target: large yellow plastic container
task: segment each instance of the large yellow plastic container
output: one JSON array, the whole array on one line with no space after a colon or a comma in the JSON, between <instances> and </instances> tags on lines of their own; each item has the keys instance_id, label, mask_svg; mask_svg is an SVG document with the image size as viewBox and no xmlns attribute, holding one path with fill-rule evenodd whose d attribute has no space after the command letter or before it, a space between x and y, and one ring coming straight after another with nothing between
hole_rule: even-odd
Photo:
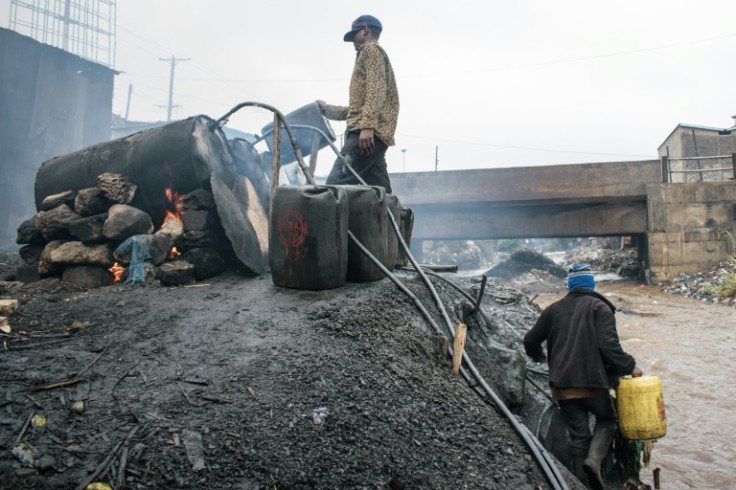
<instances>
[{"instance_id":1,"label":"large yellow plastic container","mask_svg":"<svg viewBox=\"0 0 736 490\"><path fill-rule=\"evenodd\" d=\"M643 376L639 377L622 377L616 390L616 396L620 430L624 439L635 440L655 439L663 437L666 433L667 425L661 382L659 376Z\"/></svg>"}]
</instances>

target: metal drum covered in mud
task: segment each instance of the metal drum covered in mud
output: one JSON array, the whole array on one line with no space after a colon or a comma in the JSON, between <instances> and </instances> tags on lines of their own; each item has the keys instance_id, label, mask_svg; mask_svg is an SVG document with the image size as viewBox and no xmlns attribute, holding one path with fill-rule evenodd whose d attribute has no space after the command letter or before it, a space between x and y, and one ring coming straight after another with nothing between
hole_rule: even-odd
<instances>
[{"instance_id":1,"label":"metal drum covered in mud","mask_svg":"<svg viewBox=\"0 0 736 490\"><path fill-rule=\"evenodd\" d=\"M200 115L136 133L116 140L100 143L72 153L54 158L44 163L37 173L35 184L35 198L37 210L45 197L69 190L75 191L96 186L98 176L107 172L120 174L132 180L138 187L132 205L150 214L156 224L162 222L168 200L166 194L167 187L180 194L190 192L197 188L209 188L210 176L214 174L229 186L232 186L236 171L223 131L210 129L210 117Z\"/></svg>"},{"instance_id":2,"label":"metal drum covered in mud","mask_svg":"<svg viewBox=\"0 0 736 490\"><path fill-rule=\"evenodd\" d=\"M387 215L388 205L384 188L379 186L347 185L345 187L349 204L349 229L361 244L384 265L388 263L388 252L389 242L388 233L391 226ZM348 247L348 260L347 281L358 282L378 280L386 276L356 245L351 242Z\"/></svg>"},{"instance_id":3,"label":"metal drum covered in mud","mask_svg":"<svg viewBox=\"0 0 736 490\"><path fill-rule=\"evenodd\" d=\"M399 227L404 241L408 247L410 247L413 228L414 214L412 209L401 207L400 212L400 218ZM402 248L399 246L396 257L396 267L403 267L408 265L408 257Z\"/></svg>"},{"instance_id":4,"label":"metal drum covered in mud","mask_svg":"<svg viewBox=\"0 0 736 490\"><path fill-rule=\"evenodd\" d=\"M399 247L399 241L390 219L387 223L387 246L386 259L383 263L390 271L394 270ZM399 199L392 194L386 194L386 197L388 212L391 212L395 222L400 228L401 218L401 205Z\"/></svg>"},{"instance_id":5,"label":"metal drum covered in mud","mask_svg":"<svg viewBox=\"0 0 736 490\"><path fill-rule=\"evenodd\" d=\"M273 196L270 220L269 261L274 285L298 289L317 290L337 288L345 283L348 261L348 202L345 190L340 186L324 186L307 185L303 186L278 186Z\"/></svg>"},{"instance_id":6,"label":"metal drum covered in mud","mask_svg":"<svg viewBox=\"0 0 736 490\"><path fill-rule=\"evenodd\" d=\"M636 440L654 439L662 437L666 434L667 424L661 382L659 376L643 376L639 377L622 377L616 389L616 400L621 434L625 439Z\"/></svg>"}]
</instances>

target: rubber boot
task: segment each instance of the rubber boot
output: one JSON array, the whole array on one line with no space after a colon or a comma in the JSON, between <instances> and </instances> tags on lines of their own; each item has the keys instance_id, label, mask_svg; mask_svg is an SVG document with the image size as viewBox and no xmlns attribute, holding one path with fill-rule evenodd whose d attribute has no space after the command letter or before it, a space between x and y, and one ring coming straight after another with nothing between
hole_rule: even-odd
<instances>
[{"instance_id":1,"label":"rubber boot","mask_svg":"<svg viewBox=\"0 0 736 490\"><path fill-rule=\"evenodd\" d=\"M588 454L583 464L583 469L588 478L587 484L591 489L598 490L602 490L605 488L601 471L601 464L610 447L615 435L615 428L607 427L596 427L589 447Z\"/></svg>"},{"instance_id":2,"label":"rubber boot","mask_svg":"<svg viewBox=\"0 0 736 490\"><path fill-rule=\"evenodd\" d=\"M588 478L586 473L583 468L584 464L585 456L572 455L572 469L573 473L584 485L588 486Z\"/></svg>"}]
</instances>

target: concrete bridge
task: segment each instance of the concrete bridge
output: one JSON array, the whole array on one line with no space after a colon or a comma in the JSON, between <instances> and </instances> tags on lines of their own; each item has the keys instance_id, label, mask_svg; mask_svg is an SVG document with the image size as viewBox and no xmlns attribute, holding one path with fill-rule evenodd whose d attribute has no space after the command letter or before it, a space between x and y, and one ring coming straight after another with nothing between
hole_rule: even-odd
<instances>
[{"instance_id":1,"label":"concrete bridge","mask_svg":"<svg viewBox=\"0 0 736 490\"><path fill-rule=\"evenodd\" d=\"M590 164L391 174L392 188L404 206L412 208L416 212L411 248L419 252L423 240L577 237L602 236L632 236L653 281L669 280L682 273L688 274L709 268L734 253L724 232L734 230L734 208L736 201L736 186L734 182L663 183L661 164L658 160L594 163Z\"/></svg>"}]
</instances>

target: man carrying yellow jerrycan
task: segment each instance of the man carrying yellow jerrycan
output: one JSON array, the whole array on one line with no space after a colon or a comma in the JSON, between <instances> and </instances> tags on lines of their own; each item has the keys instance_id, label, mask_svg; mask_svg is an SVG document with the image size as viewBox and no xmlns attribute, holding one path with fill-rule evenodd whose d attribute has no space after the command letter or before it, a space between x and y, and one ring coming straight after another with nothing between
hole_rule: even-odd
<instances>
[{"instance_id":1,"label":"man carrying yellow jerrycan","mask_svg":"<svg viewBox=\"0 0 736 490\"><path fill-rule=\"evenodd\" d=\"M557 402L569 432L571 464L574 474L591 489L606 488L600 465L613 442L619 424L616 409L609 391L619 385L619 377L630 375L632 379L641 377L643 373L632 356L623 351L618 336L614 314L615 308L605 297L594 291L596 282L588 264L577 264L570 267L568 278L568 295L546 308L524 338L525 352L536 362L547 361L549 366L549 381L553 400ZM591 435L589 420L590 412L595 416L595 428ZM652 433L647 437L634 437L638 439L661 437L664 433ZM664 409L662 403L660 419L664 420ZM541 349L546 341L547 354ZM623 406L631 406L629 397ZM627 393L636 393L629 388Z\"/></svg>"}]
</instances>

